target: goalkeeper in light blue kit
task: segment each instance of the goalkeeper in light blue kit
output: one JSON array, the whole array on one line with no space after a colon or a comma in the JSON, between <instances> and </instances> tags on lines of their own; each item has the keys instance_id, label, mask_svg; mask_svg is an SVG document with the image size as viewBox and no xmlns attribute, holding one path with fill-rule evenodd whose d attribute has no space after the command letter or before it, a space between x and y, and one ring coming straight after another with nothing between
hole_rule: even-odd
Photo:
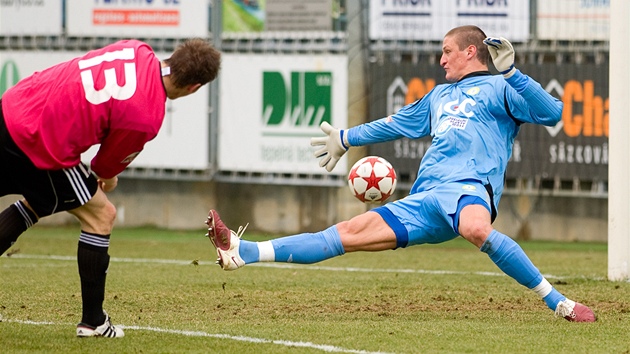
<instances>
[{"instance_id":1,"label":"goalkeeper in light blue kit","mask_svg":"<svg viewBox=\"0 0 630 354\"><path fill-rule=\"evenodd\" d=\"M515 68L513 46L504 38L487 38L482 30L474 26L463 26L452 29L444 37L440 64L445 70L449 84L439 85L421 99L402 108L391 116L345 130L339 130L324 122L321 127L326 136L312 139L311 144L320 147L314 154L320 158L320 165L330 172L349 147L367 145L406 137L414 139L430 135L433 141L421 162L417 178L408 196L332 226L320 232L294 235L263 242L252 242L239 239L244 230L232 231L220 220L217 211L211 209L207 221L209 237L217 249L218 263L226 270L233 270L255 262L274 262L315 263L349 252L386 250L428 243L441 243L461 236L479 248L505 273L540 296L556 315L575 322L594 322L596 318L591 308L567 298L555 289L532 263L519 245L509 237L493 229L492 225L503 189L505 172L514 141L522 123L532 123L553 126L561 119L562 103L547 93L538 83ZM491 75L488 69L489 57L502 75Z\"/></svg>"}]
</instances>

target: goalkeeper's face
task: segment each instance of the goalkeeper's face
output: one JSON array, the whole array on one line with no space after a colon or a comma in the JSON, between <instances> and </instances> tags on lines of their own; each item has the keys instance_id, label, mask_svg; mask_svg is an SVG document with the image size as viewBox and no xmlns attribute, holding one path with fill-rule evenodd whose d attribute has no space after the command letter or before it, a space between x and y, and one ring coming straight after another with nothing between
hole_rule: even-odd
<instances>
[{"instance_id":1,"label":"goalkeeper's face","mask_svg":"<svg viewBox=\"0 0 630 354\"><path fill-rule=\"evenodd\" d=\"M457 81L470 72L468 65L472 54L469 46L463 49L460 49L458 44L454 35L450 35L445 37L443 41L442 54L440 61L440 65L444 68L446 80L453 82Z\"/></svg>"}]
</instances>

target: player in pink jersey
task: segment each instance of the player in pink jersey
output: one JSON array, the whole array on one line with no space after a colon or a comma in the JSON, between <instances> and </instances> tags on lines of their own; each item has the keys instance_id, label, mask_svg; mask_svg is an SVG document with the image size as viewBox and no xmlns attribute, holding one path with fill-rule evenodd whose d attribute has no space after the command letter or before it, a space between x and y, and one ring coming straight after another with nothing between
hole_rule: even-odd
<instances>
[{"instance_id":1,"label":"player in pink jersey","mask_svg":"<svg viewBox=\"0 0 630 354\"><path fill-rule=\"evenodd\" d=\"M123 337L124 333L121 328L113 326L103 308L106 274L109 263L108 251L116 210L105 194L117 187L117 176L142 150L145 144L156 136L164 119L166 98L175 99L194 93L202 86L216 78L220 67L221 54L204 39L190 39L181 44L168 59L160 61L148 44L135 40L120 41L26 77L4 93L0 100L0 196L18 194L24 197L0 213L0 255L7 251L22 233L41 218L59 212L66 211L77 217L81 226L77 256L83 303L82 319L77 328L77 336ZM99 143L99 149L88 168L80 159L82 153Z\"/></svg>"}]
</instances>

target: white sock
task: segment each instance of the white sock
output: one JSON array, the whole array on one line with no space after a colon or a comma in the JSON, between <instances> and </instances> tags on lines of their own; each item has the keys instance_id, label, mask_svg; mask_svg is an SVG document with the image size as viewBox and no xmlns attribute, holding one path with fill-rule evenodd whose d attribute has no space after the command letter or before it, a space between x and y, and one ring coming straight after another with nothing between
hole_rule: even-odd
<instances>
[{"instance_id":1,"label":"white sock","mask_svg":"<svg viewBox=\"0 0 630 354\"><path fill-rule=\"evenodd\" d=\"M542 281L535 287L531 289L538 294L541 298L545 298L552 290L553 288L551 284L544 278L543 277Z\"/></svg>"},{"instance_id":2,"label":"white sock","mask_svg":"<svg viewBox=\"0 0 630 354\"><path fill-rule=\"evenodd\" d=\"M271 241L265 241L263 242L258 242L257 244L259 252L259 261L262 262L274 262L275 260L275 252L272 244Z\"/></svg>"}]
</instances>

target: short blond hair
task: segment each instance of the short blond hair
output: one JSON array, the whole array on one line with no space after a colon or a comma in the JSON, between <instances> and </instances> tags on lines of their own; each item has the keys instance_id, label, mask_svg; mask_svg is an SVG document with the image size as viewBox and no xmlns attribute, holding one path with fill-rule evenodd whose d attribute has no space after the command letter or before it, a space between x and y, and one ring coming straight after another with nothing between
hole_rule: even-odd
<instances>
[{"instance_id":1,"label":"short blond hair","mask_svg":"<svg viewBox=\"0 0 630 354\"><path fill-rule=\"evenodd\" d=\"M445 36L453 36L460 50L464 50L467 46L474 45L477 49L477 53L476 55L481 64L487 65L489 61L490 55L486 45L482 42L486 38L486 34L478 27L473 25L465 25L467 26L462 26L451 29Z\"/></svg>"}]
</instances>

